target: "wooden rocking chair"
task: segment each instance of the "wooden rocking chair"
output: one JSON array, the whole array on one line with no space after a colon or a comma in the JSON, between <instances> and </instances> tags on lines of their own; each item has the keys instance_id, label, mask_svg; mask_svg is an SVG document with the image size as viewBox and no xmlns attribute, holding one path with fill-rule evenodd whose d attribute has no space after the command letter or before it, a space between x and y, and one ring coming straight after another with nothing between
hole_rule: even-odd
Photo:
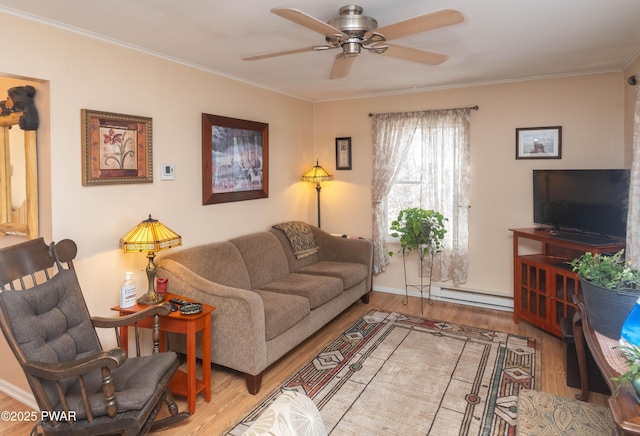
<instances>
[{"instance_id":1,"label":"wooden rocking chair","mask_svg":"<svg viewBox=\"0 0 640 436\"><path fill-rule=\"evenodd\" d=\"M116 318L91 318L78 282L72 261L77 253L76 243L68 239L49 246L40 238L0 250L0 325L7 341L25 373L40 410L41 419L31 434L78 434L87 435L110 434L140 435L152 430L166 427L190 416L185 412L179 412L167 385L178 366L177 356L171 352L140 356L137 321L155 315L154 350L158 350L159 337L159 315L166 315L170 310L169 304L153 306L137 314ZM129 358L120 346L118 327L124 325L135 325L137 356ZM115 328L118 348L108 351L103 351L96 333L96 328ZM154 421L163 403L167 404L170 416L158 421Z\"/></svg>"}]
</instances>

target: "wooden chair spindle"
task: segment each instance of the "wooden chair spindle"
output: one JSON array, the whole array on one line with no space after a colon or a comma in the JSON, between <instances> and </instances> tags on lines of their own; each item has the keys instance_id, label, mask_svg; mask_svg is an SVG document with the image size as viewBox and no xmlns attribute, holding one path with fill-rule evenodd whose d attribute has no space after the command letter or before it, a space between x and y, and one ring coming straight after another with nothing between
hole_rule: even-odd
<instances>
[{"instance_id":1,"label":"wooden chair spindle","mask_svg":"<svg viewBox=\"0 0 640 436\"><path fill-rule=\"evenodd\" d=\"M160 318L158 314L156 314L155 316L154 314L153 331L152 335L153 343L153 354L156 354L160 352Z\"/></svg>"},{"instance_id":2,"label":"wooden chair spindle","mask_svg":"<svg viewBox=\"0 0 640 436\"><path fill-rule=\"evenodd\" d=\"M140 356L141 355L140 338L140 328L137 321L134 324L135 333L136 349L136 356Z\"/></svg>"},{"instance_id":3,"label":"wooden chair spindle","mask_svg":"<svg viewBox=\"0 0 640 436\"><path fill-rule=\"evenodd\" d=\"M112 418L116 416L117 412L115 392L115 389L110 369L106 367L102 367L102 371L103 391L106 403L107 415Z\"/></svg>"},{"instance_id":4,"label":"wooden chair spindle","mask_svg":"<svg viewBox=\"0 0 640 436\"><path fill-rule=\"evenodd\" d=\"M86 412L87 416L87 421L92 422L94 418L91 408L88 396L86 392L84 381L82 376L81 375L78 379L81 391L82 400L85 407Z\"/></svg>"}]
</instances>

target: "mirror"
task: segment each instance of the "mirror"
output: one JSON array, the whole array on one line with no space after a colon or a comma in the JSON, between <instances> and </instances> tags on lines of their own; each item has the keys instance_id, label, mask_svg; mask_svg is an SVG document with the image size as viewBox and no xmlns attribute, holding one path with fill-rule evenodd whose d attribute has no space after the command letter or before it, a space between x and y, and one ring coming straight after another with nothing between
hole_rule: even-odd
<instances>
[{"instance_id":1,"label":"mirror","mask_svg":"<svg viewBox=\"0 0 640 436\"><path fill-rule=\"evenodd\" d=\"M25 236L29 239L38 238L38 192L36 130L38 126L38 116L33 101L35 90L32 86L19 86L8 89L7 101L0 101L0 238L9 235L18 235Z\"/></svg>"}]
</instances>

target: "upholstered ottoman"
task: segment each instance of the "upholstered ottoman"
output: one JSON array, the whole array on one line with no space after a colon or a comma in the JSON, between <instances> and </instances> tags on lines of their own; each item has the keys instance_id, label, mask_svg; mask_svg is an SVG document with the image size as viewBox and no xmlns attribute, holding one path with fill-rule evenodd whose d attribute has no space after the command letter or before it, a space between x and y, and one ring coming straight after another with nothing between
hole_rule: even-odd
<instances>
[{"instance_id":1,"label":"upholstered ottoman","mask_svg":"<svg viewBox=\"0 0 640 436\"><path fill-rule=\"evenodd\" d=\"M319 411L313 401L308 397L300 392L292 391L284 391L268 408L264 410L258 419L241 436L326 436L327 434L322 418Z\"/></svg>"},{"instance_id":2,"label":"upholstered ottoman","mask_svg":"<svg viewBox=\"0 0 640 436\"><path fill-rule=\"evenodd\" d=\"M600 406L576 400L567 399L547 393L531 390L520 390L517 405L517 420L516 435L521 436L532 436L539 435L550 436L554 435L563 436L598 436L615 435L615 424L610 409Z\"/></svg>"}]
</instances>

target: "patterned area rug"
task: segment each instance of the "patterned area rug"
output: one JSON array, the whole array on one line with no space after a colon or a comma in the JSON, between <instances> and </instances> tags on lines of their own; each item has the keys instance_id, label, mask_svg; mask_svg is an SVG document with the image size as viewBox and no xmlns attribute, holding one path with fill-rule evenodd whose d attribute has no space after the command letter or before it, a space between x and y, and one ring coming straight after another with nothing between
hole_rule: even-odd
<instances>
[{"instance_id":1,"label":"patterned area rug","mask_svg":"<svg viewBox=\"0 0 640 436\"><path fill-rule=\"evenodd\" d=\"M228 435L240 435L283 390L297 390L306 393L319 408L327 430L331 435L430 435L434 436L457 435L515 435L516 403L519 390L538 388L535 340L499 332L381 311L374 309L347 330L231 430Z\"/></svg>"}]
</instances>

